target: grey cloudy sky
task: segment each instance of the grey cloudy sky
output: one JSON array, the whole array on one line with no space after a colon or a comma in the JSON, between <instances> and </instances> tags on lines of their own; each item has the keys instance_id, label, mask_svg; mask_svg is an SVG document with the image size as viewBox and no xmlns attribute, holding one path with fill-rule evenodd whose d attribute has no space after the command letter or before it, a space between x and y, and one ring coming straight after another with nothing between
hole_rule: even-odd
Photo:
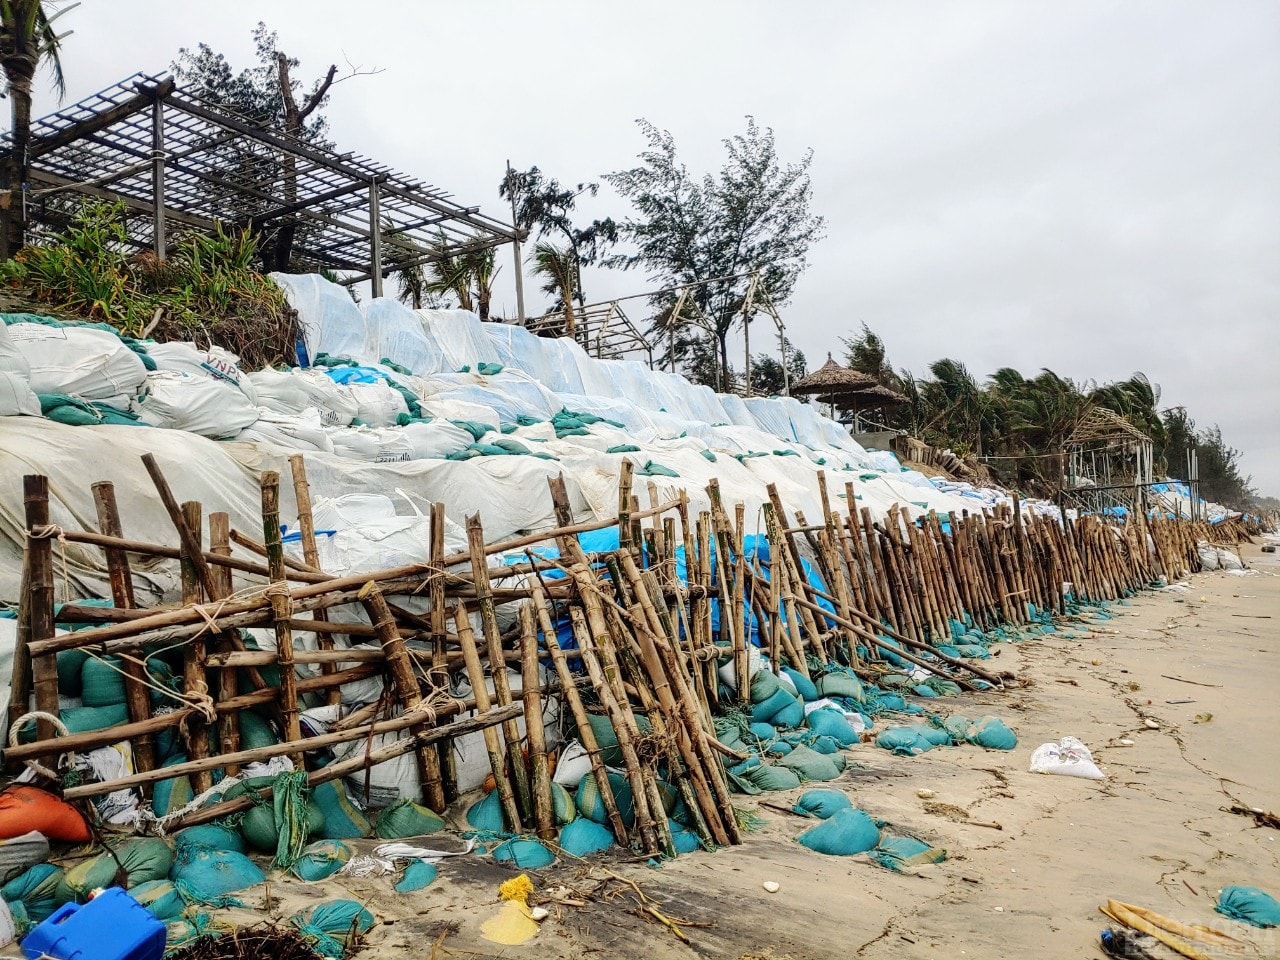
<instances>
[{"instance_id":1,"label":"grey cloudy sky","mask_svg":"<svg viewBox=\"0 0 1280 960\"><path fill-rule=\"evenodd\" d=\"M816 362L864 320L884 338L892 363L919 371L941 355L961 359L978 376L1009 365L1031 375L1044 365L1075 379L1116 379L1141 369L1163 387L1163 405L1186 405L1201 425L1218 422L1263 493L1280 493L1280 12L1274 0L1116 0L1112 2L708 2L487 2L276 0L211 4L177 0L87 0L63 21L75 30L64 56L71 100L89 94L136 70L164 70L179 46L206 41L241 66L251 59L250 29L261 18L280 32L282 46L316 73L335 59L386 69L336 87L329 110L335 142L410 172L500 216L496 187L506 159L574 182L629 165L643 142L632 121L640 116L672 131L691 170L718 167L721 138L741 130L748 112L775 129L784 158L814 148L815 207L829 223L785 316L794 341ZM589 277L588 296L599 299L645 290L644 277L626 274ZM603 190L589 212L626 215L620 202ZM47 90L40 90L37 114L54 106Z\"/></svg>"}]
</instances>

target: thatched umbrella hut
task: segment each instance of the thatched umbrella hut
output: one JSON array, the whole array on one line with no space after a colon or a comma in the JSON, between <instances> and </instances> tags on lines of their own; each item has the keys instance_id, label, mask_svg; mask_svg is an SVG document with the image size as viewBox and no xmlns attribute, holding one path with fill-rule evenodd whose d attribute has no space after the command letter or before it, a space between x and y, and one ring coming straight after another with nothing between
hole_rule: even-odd
<instances>
[{"instance_id":1,"label":"thatched umbrella hut","mask_svg":"<svg viewBox=\"0 0 1280 960\"><path fill-rule=\"evenodd\" d=\"M908 402L906 397L886 386L876 383L872 385L847 395L839 404L842 409L851 413L856 427L861 414L871 411L883 411L893 409Z\"/></svg>"},{"instance_id":2,"label":"thatched umbrella hut","mask_svg":"<svg viewBox=\"0 0 1280 960\"><path fill-rule=\"evenodd\" d=\"M848 397L878 385L874 378L836 363L829 352L827 362L818 370L791 386L791 395L813 395L822 403L844 406Z\"/></svg>"}]
</instances>

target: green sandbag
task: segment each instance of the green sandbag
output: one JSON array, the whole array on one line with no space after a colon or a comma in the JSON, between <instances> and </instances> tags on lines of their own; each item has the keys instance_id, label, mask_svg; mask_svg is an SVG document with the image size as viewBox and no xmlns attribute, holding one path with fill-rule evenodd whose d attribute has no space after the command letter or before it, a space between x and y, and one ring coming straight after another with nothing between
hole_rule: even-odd
<instances>
[{"instance_id":1,"label":"green sandbag","mask_svg":"<svg viewBox=\"0 0 1280 960\"><path fill-rule=\"evenodd\" d=\"M186 904L172 882L167 879L149 881L130 887L128 891L129 895L160 921L165 922L180 918Z\"/></svg>"},{"instance_id":2,"label":"green sandbag","mask_svg":"<svg viewBox=\"0 0 1280 960\"><path fill-rule=\"evenodd\" d=\"M777 731L771 724L760 722L754 722L749 725L749 732L759 740L763 742L768 742L777 738Z\"/></svg>"},{"instance_id":3,"label":"green sandbag","mask_svg":"<svg viewBox=\"0 0 1280 960\"><path fill-rule=\"evenodd\" d=\"M101 659L97 657L89 657L82 666L81 683L83 705L87 707L104 707L126 703L125 678L121 670L121 660L117 657L109 657Z\"/></svg>"},{"instance_id":4,"label":"green sandbag","mask_svg":"<svg viewBox=\"0 0 1280 960\"><path fill-rule=\"evenodd\" d=\"M237 719L240 738L240 746L241 750L256 749L273 745L279 741L268 722L256 713L246 710L239 713Z\"/></svg>"},{"instance_id":5,"label":"green sandbag","mask_svg":"<svg viewBox=\"0 0 1280 960\"><path fill-rule=\"evenodd\" d=\"M961 644L956 647L960 656L967 659L989 659L991 655L987 649L983 646L978 644Z\"/></svg>"},{"instance_id":6,"label":"green sandbag","mask_svg":"<svg viewBox=\"0 0 1280 960\"><path fill-rule=\"evenodd\" d=\"M802 741L804 745L816 752L825 755L832 755L839 754L843 747L841 743L833 736L822 735L812 736L812 740Z\"/></svg>"},{"instance_id":7,"label":"green sandbag","mask_svg":"<svg viewBox=\"0 0 1280 960\"><path fill-rule=\"evenodd\" d=\"M1280 903L1270 895L1256 887L1246 886L1228 886L1223 889L1214 910L1228 917L1261 928L1268 928L1280 926Z\"/></svg>"},{"instance_id":8,"label":"green sandbag","mask_svg":"<svg viewBox=\"0 0 1280 960\"><path fill-rule=\"evenodd\" d=\"M760 702L754 703L751 709L751 722L756 723L767 723L776 726L783 725L775 722L775 718L786 711L791 716L793 707L801 702L784 689L779 688L768 698ZM803 708L801 704L801 718L803 718Z\"/></svg>"},{"instance_id":9,"label":"green sandbag","mask_svg":"<svg viewBox=\"0 0 1280 960\"><path fill-rule=\"evenodd\" d=\"M60 712L60 718L70 733L81 733L102 730L128 722L127 707L123 704L98 707L73 707ZM37 726L33 719L21 726L19 739L22 744L34 742Z\"/></svg>"},{"instance_id":10,"label":"green sandbag","mask_svg":"<svg viewBox=\"0 0 1280 960\"><path fill-rule=\"evenodd\" d=\"M863 702L865 694L863 685L857 677L851 674L840 672L833 672L825 675L818 680L816 686L819 693L824 697L848 697L860 703Z\"/></svg>"},{"instance_id":11,"label":"green sandbag","mask_svg":"<svg viewBox=\"0 0 1280 960\"><path fill-rule=\"evenodd\" d=\"M926 752L936 746L931 741L920 735L918 729L911 727L897 727L884 730L877 737L875 742L878 747L889 750L896 755L905 756L915 756Z\"/></svg>"},{"instance_id":12,"label":"green sandbag","mask_svg":"<svg viewBox=\"0 0 1280 960\"><path fill-rule=\"evenodd\" d=\"M607 850L614 842L613 834L608 828L586 817L581 817L562 828L558 842L563 850L573 856L582 857Z\"/></svg>"},{"instance_id":13,"label":"green sandbag","mask_svg":"<svg viewBox=\"0 0 1280 960\"><path fill-rule=\"evenodd\" d=\"M377 818L374 831L376 836L383 839L399 839L427 835L443 829L444 823L440 817L426 807L404 798L385 808Z\"/></svg>"},{"instance_id":14,"label":"green sandbag","mask_svg":"<svg viewBox=\"0 0 1280 960\"><path fill-rule=\"evenodd\" d=\"M813 702L821 698L817 687L812 680L792 668L783 666L780 671L789 677L801 698L807 702Z\"/></svg>"},{"instance_id":15,"label":"green sandbag","mask_svg":"<svg viewBox=\"0 0 1280 960\"><path fill-rule=\"evenodd\" d=\"M677 853L685 854L693 852L701 848L702 844L697 834L692 830L683 826L671 824L671 833L674 847Z\"/></svg>"},{"instance_id":16,"label":"green sandbag","mask_svg":"<svg viewBox=\"0 0 1280 960\"><path fill-rule=\"evenodd\" d=\"M253 886L266 880L262 870L243 854L227 850L214 850L194 845L186 845L179 849L170 876L179 892L189 901L195 903L219 903L229 895Z\"/></svg>"},{"instance_id":17,"label":"green sandbag","mask_svg":"<svg viewBox=\"0 0 1280 960\"><path fill-rule=\"evenodd\" d=\"M806 831L797 838L798 842L810 849L822 854L845 856L865 852L874 848L879 840L880 832L874 821L863 811L856 809L848 809L837 812L828 820Z\"/></svg>"},{"instance_id":18,"label":"green sandbag","mask_svg":"<svg viewBox=\"0 0 1280 960\"><path fill-rule=\"evenodd\" d=\"M551 782L551 789L554 819L557 827L571 822L579 815L573 795L561 784Z\"/></svg>"},{"instance_id":19,"label":"green sandbag","mask_svg":"<svg viewBox=\"0 0 1280 960\"><path fill-rule=\"evenodd\" d=\"M875 849L871 853L871 858L882 866L901 873L903 867L942 862L946 859L946 850L938 848L933 848L919 839L908 836L892 836L883 834Z\"/></svg>"},{"instance_id":20,"label":"green sandbag","mask_svg":"<svg viewBox=\"0 0 1280 960\"><path fill-rule=\"evenodd\" d=\"M539 869L550 865L555 860L555 856L547 847L537 840L517 837L505 841L493 849L493 858L500 862L509 862L521 869Z\"/></svg>"},{"instance_id":21,"label":"green sandbag","mask_svg":"<svg viewBox=\"0 0 1280 960\"><path fill-rule=\"evenodd\" d=\"M320 840L307 845L290 869L291 873L299 879L310 882L326 879L335 873L352 858L353 850L347 844L336 840Z\"/></svg>"},{"instance_id":22,"label":"green sandbag","mask_svg":"<svg viewBox=\"0 0 1280 960\"><path fill-rule=\"evenodd\" d=\"M527 446L516 440L504 437L493 441L493 445L513 455L530 455L531 451Z\"/></svg>"},{"instance_id":23,"label":"green sandbag","mask_svg":"<svg viewBox=\"0 0 1280 960\"><path fill-rule=\"evenodd\" d=\"M913 729L922 737L935 746L946 746L952 744L953 740L948 730L943 727L930 726L921 723L912 725Z\"/></svg>"},{"instance_id":24,"label":"green sandbag","mask_svg":"<svg viewBox=\"0 0 1280 960\"><path fill-rule=\"evenodd\" d=\"M152 809L156 816L161 817L181 809L195 798L190 776L185 776L158 781L155 785L152 797ZM177 754L165 762L160 769L187 762L187 757L183 754Z\"/></svg>"},{"instance_id":25,"label":"green sandbag","mask_svg":"<svg viewBox=\"0 0 1280 960\"><path fill-rule=\"evenodd\" d=\"M241 823L241 829L250 849L259 853L274 853L278 846L279 838L273 809L265 804L255 804L246 813Z\"/></svg>"},{"instance_id":26,"label":"green sandbag","mask_svg":"<svg viewBox=\"0 0 1280 960\"><path fill-rule=\"evenodd\" d=\"M89 658L89 654L81 650L69 650L56 653L56 658L58 678L58 693L68 697L80 697L82 690L82 673L84 664Z\"/></svg>"},{"instance_id":27,"label":"green sandbag","mask_svg":"<svg viewBox=\"0 0 1280 960\"><path fill-rule=\"evenodd\" d=\"M65 873L59 886L58 897L64 902L86 903L92 890L116 885L117 870L122 869L124 873L124 885L129 886L167 877L173 862L173 852L163 839L128 839L106 851L81 863Z\"/></svg>"},{"instance_id":28,"label":"green sandbag","mask_svg":"<svg viewBox=\"0 0 1280 960\"><path fill-rule=\"evenodd\" d=\"M1016 734L1000 719L992 716L983 716L974 722L966 738L970 742L988 749L1011 750L1015 748L1018 742Z\"/></svg>"},{"instance_id":29,"label":"green sandbag","mask_svg":"<svg viewBox=\"0 0 1280 960\"><path fill-rule=\"evenodd\" d=\"M802 701L787 694L791 701L774 715L769 722L776 727L783 729L796 729L803 723L805 718L804 705Z\"/></svg>"},{"instance_id":30,"label":"green sandbag","mask_svg":"<svg viewBox=\"0 0 1280 960\"><path fill-rule=\"evenodd\" d=\"M621 454L641 451L639 446L633 444L623 443L607 448L605 452L608 454Z\"/></svg>"},{"instance_id":31,"label":"green sandbag","mask_svg":"<svg viewBox=\"0 0 1280 960\"><path fill-rule=\"evenodd\" d=\"M769 700L780 690L785 690L781 682L771 671L762 669L757 671L751 678L750 685L750 700L753 705L759 705Z\"/></svg>"},{"instance_id":32,"label":"green sandbag","mask_svg":"<svg viewBox=\"0 0 1280 960\"><path fill-rule=\"evenodd\" d=\"M793 808L796 812L809 815L821 819L826 820L842 810L852 809L852 805L848 796L841 791L830 789L814 789L806 792L800 796Z\"/></svg>"},{"instance_id":33,"label":"green sandbag","mask_svg":"<svg viewBox=\"0 0 1280 960\"><path fill-rule=\"evenodd\" d=\"M357 938L365 933L373 926L374 916L357 901L344 899L323 902L297 912L290 918L290 922L308 939L319 954L332 960L343 957L355 945Z\"/></svg>"},{"instance_id":34,"label":"green sandbag","mask_svg":"<svg viewBox=\"0 0 1280 960\"><path fill-rule=\"evenodd\" d=\"M804 781L829 781L837 778L844 769L846 762L842 755L823 755L802 744L795 747L792 752L778 761L780 765L792 770Z\"/></svg>"},{"instance_id":35,"label":"green sandbag","mask_svg":"<svg viewBox=\"0 0 1280 960\"><path fill-rule=\"evenodd\" d=\"M576 798L576 805L583 815L598 823L607 825L608 819L603 801L600 796L598 783L594 775L588 775L580 782ZM608 777L619 813L626 827L631 827L635 821L634 801L630 785L625 775L609 772Z\"/></svg>"},{"instance_id":36,"label":"green sandbag","mask_svg":"<svg viewBox=\"0 0 1280 960\"><path fill-rule=\"evenodd\" d=\"M469 808L466 814L467 823L474 829L483 833L496 834L504 832L506 826L504 819L501 801L496 790L488 793Z\"/></svg>"},{"instance_id":37,"label":"green sandbag","mask_svg":"<svg viewBox=\"0 0 1280 960\"><path fill-rule=\"evenodd\" d=\"M245 851L245 842L240 833L229 827L218 824L211 823L185 828L174 835L175 856L184 847L202 848L216 850L229 850L242 853Z\"/></svg>"},{"instance_id":38,"label":"green sandbag","mask_svg":"<svg viewBox=\"0 0 1280 960\"><path fill-rule=\"evenodd\" d=\"M431 884L438 877L438 869L436 865L426 860L413 860L407 865L401 878L394 884L393 889L399 893L409 893L423 889Z\"/></svg>"},{"instance_id":39,"label":"green sandbag","mask_svg":"<svg viewBox=\"0 0 1280 960\"><path fill-rule=\"evenodd\" d=\"M274 779L271 802L278 839L273 865L282 869L289 869L301 854L310 835L323 829L323 814L309 800L309 788L305 769L278 774Z\"/></svg>"},{"instance_id":40,"label":"green sandbag","mask_svg":"<svg viewBox=\"0 0 1280 960\"><path fill-rule=\"evenodd\" d=\"M806 718L806 725L820 735L834 738L843 748L859 742L859 737L843 714L837 710L826 708L821 708L810 712Z\"/></svg>"},{"instance_id":41,"label":"green sandbag","mask_svg":"<svg viewBox=\"0 0 1280 960\"><path fill-rule=\"evenodd\" d=\"M619 767L624 763L622 753L618 746L618 740L610 720L606 715L588 714L588 721L597 743L602 761L608 766ZM641 737L652 733L652 726L647 717L635 714L635 722Z\"/></svg>"},{"instance_id":42,"label":"green sandbag","mask_svg":"<svg viewBox=\"0 0 1280 960\"><path fill-rule=\"evenodd\" d=\"M782 766L769 765L748 761L731 768L727 773L731 785L739 791L753 796L766 791L777 791L791 789L800 786L800 778L796 773Z\"/></svg>"},{"instance_id":43,"label":"green sandbag","mask_svg":"<svg viewBox=\"0 0 1280 960\"><path fill-rule=\"evenodd\" d=\"M708 449L700 450L701 455L710 462L717 462L717 455L712 451Z\"/></svg>"},{"instance_id":44,"label":"green sandbag","mask_svg":"<svg viewBox=\"0 0 1280 960\"><path fill-rule=\"evenodd\" d=\"M323 814L325 827L315 835L324 839L351 839L367 837L373 832L370 822L351 800L348 791L341 780L337 779L313 786L311 799Z\"/></svg>"},{"instance_id":45,"label":"green sandbag","mask_svg":"<svg viewBox=\"0 0 1280 960\"><path fill-rule=\"evenodd\" d=\"M21 904L29 920L33 925L42 922L66 901L61 895L60 889L64 874L62 869L49 863L35 864L23 873L4 884L0 891L0 897L11 905Z\"/></svg>"},{"instance_id":46,"label":"green sandbag","mask_svg":"<svg viewBox=\"0 0 1280 960\"><path fill-rule=\"evenodd\" d=\"M641 475L654 476L660 476L674 478L679 478L680 474L676 470L649 459L637 473Z\"/></svg>"}]
</instances>

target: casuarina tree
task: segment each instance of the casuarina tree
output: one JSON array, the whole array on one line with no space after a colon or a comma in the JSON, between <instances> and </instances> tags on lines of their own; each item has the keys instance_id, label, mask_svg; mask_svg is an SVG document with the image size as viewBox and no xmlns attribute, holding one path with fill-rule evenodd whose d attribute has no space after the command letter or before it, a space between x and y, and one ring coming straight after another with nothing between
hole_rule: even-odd
<instances>
[{"instance_id":1,"label":"casuarina tree","mask_svg":"<svg viewBox=\"0 0 1280 960\"><path fill-rule=\"evenodd\" d=\"M777 306L785 304L806 267L809 248L823 236L824 219L812 212L811 150L794 163L783 162L778 155L773 131L748 116L746 130L723 141L727 159L716 174L693 175L680 160L673 135L644 120L637 121L648 143L635 167L605 175L604 180L632 205L633 213L619 227L619 234L633 249L605 259L608 265L647 271L651 280L665 287L689 285L688 301L707 321L707 333L714 343L721 373L719 389L728 389L729 365L727 342L732 329L744 319L749 322L756 309L747 302L751 274L759 276L755 304L767 297ZM653 305L667 308L670 297L658 297Z\"/></svg>"}]
</instances>

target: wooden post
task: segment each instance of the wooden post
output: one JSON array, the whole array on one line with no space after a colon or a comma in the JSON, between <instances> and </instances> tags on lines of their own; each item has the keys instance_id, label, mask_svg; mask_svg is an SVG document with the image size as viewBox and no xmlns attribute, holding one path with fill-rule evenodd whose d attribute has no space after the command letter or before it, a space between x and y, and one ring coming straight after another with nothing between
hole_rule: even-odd
<instances>
[{"instance_id":1,"label":"wooden post","mask_svg":"<svg viewBox=\"0 0 1280 960\"><path fill-rule=\"evenodd\" d=\"M319 553L315 534L309 485L306 474L304 456L295 453L289 460L298 515L298 522L304 560L311 568L320 569ZM323 633L318 635L318 645L320 649L333 649L334 643L332 636ZM329 693L330 705L341 704L341 692L335 688ZM328 613L324 610L317 610L312 615L314 620L328 621ZM323 673L333 673L336 669L336 664L326 662L321 668Z\"/></svg>"},{"instance_id":2,"label":"wooden post","mask_svg":"<svg viewBox=\"0 0 1280 960\"><path fill-rule=\"evenodd\" d=\"M292 629L290 625L293 604L285 580L285 566L279 519L279 473L270 470L263 472L260 482L264 543L268 556L268 566L273 583L270 592L276 638L276 651L280 675L280 708L283 720L285 742L294 742L301 739L297 686ZM304 770L304 757L300 751L291 756L296 770Z\"/></svg>"},{"instance_id":3,"label":"wooden post","mask_svg":"<svg viewBox=\"0 0 1280 960\"><path fill-rule=\"evenodd\" d=\"M443 503L433 502L430 508L430 561L428 590L430 631L432 647L432 682L437 683L448 680L446 641L446 605L444 554L445 507ZM447 740L439 744L429 745L428 749L435 751L439 759L443 802L447 804L458 798L456 759Z\"/></svg>"},{"instance_id":4,"label":"wooden post","mask_svg":"<svg viewBox=\"0 0 1280 960\"><path fill-rule=\"evenodd\" d=\"M27 537L28 590L20 600L26 607L26 617L19 617L27 623L27 643L33 643L55 636L54 589L51 532L48 528L50 521L48 478L43 475L25 475L24 480L24 502ZM30 673L34 687L36 710L59 716L56 655L30 658ZM46 721L37 721L37 739L46 740L54 736L53 725ZM21 712L27 711L25 698L21 703Z\"/></svg>"},{"instance_id":5,"label":"wooden post","mask_svg":"<svg viewBox=\"0 0 1280 960\"><path fill-rule=\"evenodd\" d=\"M231 555L230 538L230 518L226 512L213 512L209 516L210 552L221 557ZM238 751L240 742L237 715L233 713L221 714L218 721L220 753L234 753ZM224 701L238 695L237 668L227 666L217 670L218 701ZM230 595L232 591L231 569L224 566L214 566L214 578L219 594L212 599L220 599ZM219 652L228 653L235 649L229 638L223 637L219 642ZM239 765L227 764L225 771L229 776L239 774Z\"/></svg>"},{"instance_id":6,"label":"wooden post","mask_svg":"<svg viewBox=\"0 0 1280 960\"><path fill-rule=\"evenodd\" d=\"M543 839L553 839L556 835L553 802L543 718L543 704L539 694L538 649L535 623L531 608L526 604L520 607L518 615L521 636L523 701L526 731L529 745L532 796L535 822L539 836Z\"/></svg>"},{"instance_id":7,"label":"wooden post","mask_svg":"<svg viewBox=\"0 0 1280 960\"><path fill-rule=\"evenodd\" d=\"M183 687L187 695L200 694L209 695L205 671L206 642L202 636L190 639L184 654ZM210 748L209 725L203 716L197 714L188 726L187 755L190 760L202 760L208 757ZM184 605L199 604L204 600L202 587L189 551L184 547L180 567ZM189 501L180 506L183 523L194 534L193 550L201 553L202 510L199 502ZM197 795L212 787L212 776L207 770L193 775L191 785Z\"/></svg>"},{"instance_id":8,"label":"wooden post","mask_svg":"<svg viewBox=\"0 0 1280 960\"><path fill-rule=\"evenodd\" d=\"M124 657L122 662L125 678L126 702L131 722L142 722L151 716L147 683L147 670L144 663L133 657ZM136 604L128 557L120 548L107 548L105 552L114 605L122 609L134 609ZM109 536L123 537L113 486L110 482L99 482L92 485L99 531ZM152 736L148 735L133 741L132 748L135 768L142 773L156 767L155 745Z\"/></svg>"}]
</instances>

